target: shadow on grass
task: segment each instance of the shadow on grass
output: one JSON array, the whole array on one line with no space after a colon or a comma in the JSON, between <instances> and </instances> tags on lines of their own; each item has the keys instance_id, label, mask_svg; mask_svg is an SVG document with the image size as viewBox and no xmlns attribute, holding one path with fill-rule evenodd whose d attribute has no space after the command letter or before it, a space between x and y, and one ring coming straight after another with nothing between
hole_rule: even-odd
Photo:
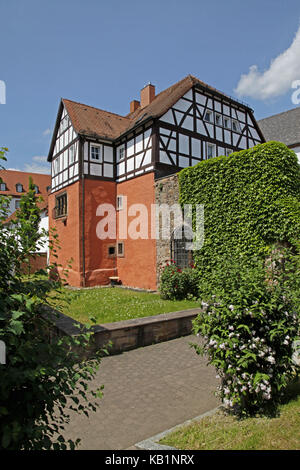
<instances>
[{"instance_id":1,"label":"shadow on grass","mask_svg":"<svg viewBox=\"0 0 300 470\"><path fill-rule=\"evenodd\" d=\"M282 400L282 404L287 404L292 401L296 401L300 395L300 377L297 377L293 382L289 384L285 390L284 396L283 396Z\"/></svg>"}]
</instances>

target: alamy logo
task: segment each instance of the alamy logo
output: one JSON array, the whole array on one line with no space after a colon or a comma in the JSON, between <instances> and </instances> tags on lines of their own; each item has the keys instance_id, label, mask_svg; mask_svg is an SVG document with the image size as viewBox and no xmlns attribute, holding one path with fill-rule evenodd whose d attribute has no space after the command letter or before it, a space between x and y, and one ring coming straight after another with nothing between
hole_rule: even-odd
<instances>
[{"instance_id":1,"label":"alamy logo","mask_svg":"<svg viewBox=\"0 0 300 470\"><path fill-rule=\"evenodd\" d=\"M300 104L300 80L294 80L291 85L294 90L295 88L295 90L292 94L291 100L293 104L298 105Z\"/></svg>"},{"instance_id":2,"label":"alamy logo","mask_svg":"<svg viewBox=\"0 0 300 470\"><path fill-rule=\"evenodd\" d=\"M0 364L6 364L6 346L4 342L5 341L0 340Z\"/></svg>"},{"instance_id":3,"label":"alamy logo","mask_svg":"<svg viewBox=\"0 0 300 470\"><path fill-rule=\"evenodd\" d=\"M96 233L98 238L102 240L108 239L115 240L113 239L125 240L129 238L134 240L141 239L168 240L172 239L181 240L190 240L185 249L192 250L199 250L203 247L204 241L204 205L201 204L194 207L189 204L184 204L183 211L180 204L175 204L171 205L165 204L151 204L150 210L143 204L133 204L127 207L127 196L120 196L122 199L122 206L117 212L114 205L107 203L101 204L97 207L96 216L101 218L96 227Z\"/></svg>"},{"instance_id":4,"label":"alamy logo","mask_svg":"<svg viewBox=\"0 0 300 470\"><path fill-rule=\"evenodd\" d=\"M0 104L6 104L6 85L4 81L0 80Z\"/></svg>"}]
</instances>

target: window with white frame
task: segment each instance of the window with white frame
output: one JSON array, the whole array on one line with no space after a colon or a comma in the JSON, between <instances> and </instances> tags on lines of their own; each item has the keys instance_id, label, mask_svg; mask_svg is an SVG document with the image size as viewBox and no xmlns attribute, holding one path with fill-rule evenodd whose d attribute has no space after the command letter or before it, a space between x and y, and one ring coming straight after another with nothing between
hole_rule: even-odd
<instances>
[{"instance_id":1,"label":"window with white frame","mask_svg":"<svg viewBox=\"0 0 300 470\"><path fill-rule=\"evenodd\" d=\"M69 151L69 164L72 164L74 162L75 158L75 148L74 144L70 146Z\"/></svg>"},{"instance_id":2,"label":"window with white frame","mask_svg":"<svg viewBox=\"0 0 300 470\"><path fill-rule=\"evenodd\" d=\"M232 128L231 127L230 123L230 119L228 118L224 118L224 127L228 129Z\"/></svg>"},{"instance_id":3,"label":"window with white frame","mask_svg":"<svg viewBox=\"0 0 300 470\"><path fill-rule=\"evenodd\" d=\"M232 130L236 132L240 132L240 128L239 123L237 120L232 120Z\"/></svg>"},{"instance_id":4,"label":"window with white frame","mask_svg":"<svg viewBox=\"0 0 300 470\"><path fill-rule=\"evenodd\" d=\"M118 195L117 198L117 210L122 210L123 208L123 195Z\"/></svg>"},{"instance_id":5,"label":"window with white frame","mask_svg":"<svg viewBox=\"0 0 300 470\"><path fill-rule=\"evenodd\" d=\"M92 160L102 161L101 148L101 146L91 145L90 151L90 155Z\"/></svg>"},{"instance_id":6,"label":"window with white frame","mask_svg":"<svg viewBox=\"0 0 300 470\"><path fill-rule=\"evenodd\" d=\"M207 159L212 158L216 156L216 146L213 144L207 143L207 151L206 153Z\"/></svg>"},{"instance_id":7,"label":"window with white frame","mask_svg":"<svg viewBox=\"0 0 300 470\"><path fill-rule=\"evenodd\" d=\"M19 184L16 184L16 192L20 193L24 191L23 189L23 185L21 183L17 183Z\"/></svg>"},{"instance_id":8,"label":"window with white frame","mask_svg":"<svg viewBox=\"0 0 300 470\"><path fill-rule=\"evenodd\" d=\"M20 199L16 199L15 202L15 209L19 209L20 207Z\"/></svg>"},{"instance_id":9,"label":"window with white frame","mask_svg":"<svg viewBox=\"0 0 300 470\"><path fill-rule=\"evenodd\" d=\"M117 256L122 257L124 256L124 242L118 242L117 245Z\"/></svg>"},{"instance_id":10,"label":"window with white frame","mask_svg":"<svg viewBox=\"0 0 300 470\"><path fill-rule=\"evenodd\" d=\"M213 113L210 111L206 111L204 116L204 120L208 122L212 122L213 120Z\"/></svg>"},{"instance_id":11,"label":"window with white frame","mask_svg":"<svg viewBox=\"0 0 300 470\"><path fill-rule=\"evenodd\" d=\"M0 182L0 191L6 191L7 190L6 183L2 182L1 184Z\"/></svg>"},{"instance_id":12,"label":"window with white frame","mask_svg":"<svg viewBox=\"0 0 300 470\"><path fill-rule=\"evenodd\" d=\"M226 156L230 155L233 151L233 150L229 148L225 148L225 156Z\"/></svg>"},{"instance_id":13,"label":"window with white frame","mask_svg":"<svg viewBox=\"0 0 300 470\"><path fill-rule=\"evenodd\" d=\"M119 162L120 161L124 159L125 157L125 147L123 144L122 146L118 148L117 154L117 158Z\"/></svg>"},{"instance_id":14,"label":"window with white frame","mask_svg":"<svg viewBox=\"0 0 300 470\"><path fill-rule=\"evenodd\" d=\"M59 157L57 157L54 162L54 170L55 174L59 173L60 166L59 161Z\"/></svg>"},{"instance_id":15,"label":"window with white frame","mask_svg":"<svg viewBox=\"0 0 300 470\"><path fill-rule=\"evenodd\" d=\"M223 125L222 124L222 116L220 114L216 114L215 117L215 124L219 126Z\"/></svg>"}]
</instances>

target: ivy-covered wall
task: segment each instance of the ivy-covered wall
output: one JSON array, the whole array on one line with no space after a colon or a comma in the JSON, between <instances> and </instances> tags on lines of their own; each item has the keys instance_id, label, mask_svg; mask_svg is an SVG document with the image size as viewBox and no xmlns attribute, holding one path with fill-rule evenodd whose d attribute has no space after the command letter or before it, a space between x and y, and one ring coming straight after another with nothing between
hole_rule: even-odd
<instances>
[{"instance_id":1,"label":"ivy-covered wall","mask_svg":"<svg viewBox=\"0 0 300 470\"><path fill-rule=\"evenodd\" d=\"M237 254L249 256L267 254L269 247L275 242L288 242L294 246L300 239L300 169L295 153L280 142L268 142L247 150L234 153L227 157L223 156L201 162L193 167L183 169L179 174L180 204L204 204L205 228L205 238L203 248L195 253L196 269L208 271L214 267L222 257Z\"/></svg>"}]
</instances>

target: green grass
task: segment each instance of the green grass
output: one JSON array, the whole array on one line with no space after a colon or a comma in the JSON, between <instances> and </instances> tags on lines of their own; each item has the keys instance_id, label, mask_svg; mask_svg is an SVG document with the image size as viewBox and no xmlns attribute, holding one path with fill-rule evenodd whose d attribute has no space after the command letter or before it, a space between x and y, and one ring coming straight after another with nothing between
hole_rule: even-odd
<instances>
[{"instance_id":1,"label":"green grass","mask_svg":"<svg viewBox=\"0 0 300 470\"><path fill-rule=\"evenodd\" d=\"M153 293L141 292L118 288L93 288L95 289L79 290L72 291L68 289L63 289L61 295L51 303L55 306L63 304L61 312L83 323L87 322L91 316L95 318L97 324L113 322L141 317L151 316L176 311L200 307L198 302L191 300L174 301L168 300L162 300L158 294ZM65 300L69 301L68 305Z\"/></svg>"},{"instance_id":2,"label":"green grass","mask_svg":"<svg viewBox=\"0 0 300 470\"><path fill-rule=\"evenodd\" d=\"M213 416L207 417L198 422L181 428L164 438L160 443L184 450L190 449L195 450L300 450L300 384L297 384L297 394L286 404L281 406L279 412L279 416L274 418L258 417L241 420L229 415L219 412Z\"/></svg>"}]
</instances>

